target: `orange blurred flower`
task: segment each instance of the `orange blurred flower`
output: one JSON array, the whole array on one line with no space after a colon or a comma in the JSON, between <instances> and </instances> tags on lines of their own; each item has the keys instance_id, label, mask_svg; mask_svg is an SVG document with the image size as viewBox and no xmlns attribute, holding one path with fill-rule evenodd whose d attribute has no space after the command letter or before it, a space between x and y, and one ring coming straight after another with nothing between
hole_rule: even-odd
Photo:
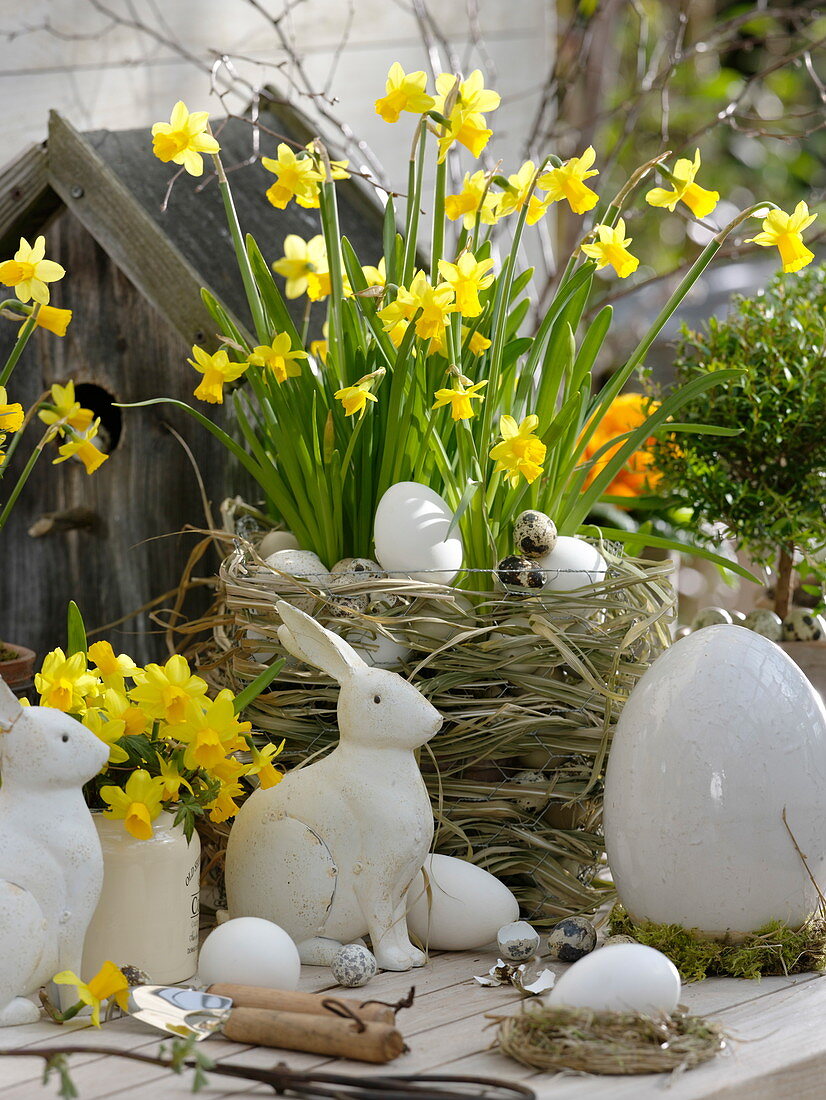
<instances>
[{"instance_id":1,"label":"orange blurred flower","mask_svg":"<svg viewBox=\"0 0 826 1100\"><path fill-rule=\"evenodd\" d=\"M602 417L582 456L584 462L588 460L613 439L640 426L659 405L642 395L630 393L618 396ZM651 491L655 488L661 476L653 467L653 459L649 449L643 448L633 453L622 469L605 490L605 495L635 497ZM598 474L626 441L622 439L603 453L588 473L585 486L590 485ZM647 447L654 441L651 437L647 442Z\"/></svg>"}]
</instances>

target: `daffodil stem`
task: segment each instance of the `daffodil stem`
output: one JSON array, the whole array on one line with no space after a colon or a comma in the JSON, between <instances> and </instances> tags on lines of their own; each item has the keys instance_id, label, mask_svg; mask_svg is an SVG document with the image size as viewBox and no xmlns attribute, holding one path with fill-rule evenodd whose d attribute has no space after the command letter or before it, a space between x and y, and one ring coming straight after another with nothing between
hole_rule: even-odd
<instances>
[{"instance_id":1,"label":"daffodil stem","mask_svg":"<svg viewBox=\"0 0 826 1100\"><path fill-rule=\"evenodd\" d=\"M36 463L39 458L46 443L54 434L53 429L50 428L44 435L33 451L18 479L0 515L0 530L2 530Z\"/></svg>"},{"instance_id":2,"label":"daffodil stem","mask_svg":"<svg viewBox=\"0 0 826 1100\"><path fill-rule=\"evenodd\" d=\"M40 303L37 303L22 328L15 344L0 375L0 387L5 387L30 337L36 326L37 317L40 311Z\"/></svg>"},{"instance_id":3,"label":"daffodil stem","mask_svg":"<svg viewBox=\"0 0 826 1100\"><path fill-rule=\"evenodd\" d=\"M214 153L213 158L228 225L232 239L238 265L251 313L256 334L262 344L268 343L271 335L269 329L257 285L255 281L230 188L220 157Z\"/></svg>"},{"instance_id":4,"label":"daffodil stem","mask_svg":"<svg viewBox=\"0 0 826 1100\"><path fill-rule=\"evenodd\" d=\"M403 269L399 283L408 286L414 272L418 235L419 215L421 204L422 183L426 142L425 138L426 128L424 119L420 124L414 158L411 153L410 172L408 190L408 202L405 233L405 245Z\"/></svg>"},{"instance_id":5,"label":"daffodil stem","mask_svg":"<svg viewBox=\"0 0 826 1100\"><path fill-rule=\"evenodd\" d=\"M434 204L432 220L431 275L431 282L435 285L439 282L439 262L442 258L444 247L445 223L445 200L447 157L437 165L434 193Z\"/></svg>"},{"instance_id":6,"label":"daffodil stem","mask_svg":"<svg viewBox=\"0 0 826 1100\"><path fill-rule=\"evenodd\" d=\"M761 211L768 209L780 209L774 202L766 200L752 205L743 211L715 235L714 240L722 244L728 235L742 224L750 217Z\"/></svg>"}]
</instances>

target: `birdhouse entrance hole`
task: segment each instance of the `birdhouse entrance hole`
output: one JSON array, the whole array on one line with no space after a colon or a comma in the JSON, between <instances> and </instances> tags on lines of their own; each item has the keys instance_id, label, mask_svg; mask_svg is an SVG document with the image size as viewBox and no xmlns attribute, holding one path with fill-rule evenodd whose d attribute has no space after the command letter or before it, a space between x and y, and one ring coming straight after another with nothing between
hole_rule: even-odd
<instances>
[{"instance_id":1,"label":"birdhouse entrance hole","mask_svg":"<svg viewBox=\"0 0 826 1100\"><path fill-rule=\"evenodd\" d=\"M117 446L121 435L122 427L122 417L121 410L114 405L115 398L103 387L93 383L78 383L75 387L75 397L81 406L91 410L95 419L100 419L100 431L101 441L106 444L100 448L110 455Z\"/></svg>"}]
</instances>

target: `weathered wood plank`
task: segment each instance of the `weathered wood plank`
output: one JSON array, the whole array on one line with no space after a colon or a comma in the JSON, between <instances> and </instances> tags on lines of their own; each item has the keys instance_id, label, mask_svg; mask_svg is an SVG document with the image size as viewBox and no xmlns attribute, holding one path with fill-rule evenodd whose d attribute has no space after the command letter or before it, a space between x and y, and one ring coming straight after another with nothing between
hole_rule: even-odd
<instances>
[{"instance_id":1,"label":"weathered wood plank","mask_svg":"<svg viewBox=\"0 0 826 1100\"><path fill-rule=\"evenodd\" d=\"M0 259L6 259L16 251L21 236L29 236L31 244L37 234L62 205L60 197L49 187L45 147L41 144L31 144L21 154L0 170Z\"/></svg>"}]
</instances>

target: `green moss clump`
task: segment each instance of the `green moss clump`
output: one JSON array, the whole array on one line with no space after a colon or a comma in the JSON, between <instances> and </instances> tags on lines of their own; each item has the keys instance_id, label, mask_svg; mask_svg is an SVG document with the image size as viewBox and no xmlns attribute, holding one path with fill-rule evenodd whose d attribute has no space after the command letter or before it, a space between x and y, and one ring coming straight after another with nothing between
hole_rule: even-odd
<instances>
[{"instance_id":1,"label":"green moss clump","mask_svg":"<svg viewBox=\"0 0 826 1100\"><path fill-rule=\"evenodd\" d=\"M687 983L722 975L755 980L765 975L785 975L826 969L826 920L822 914L816 914L798 930L793 930L780 921L772 921L737 943L731 943L703 940L696 930L688 930L677 924L635 923L621 905L616 904L610 916L611 935L629 935L640 943L656 948L668 957L679 970L682 981Z\"/></svg>"}]
</instances>

